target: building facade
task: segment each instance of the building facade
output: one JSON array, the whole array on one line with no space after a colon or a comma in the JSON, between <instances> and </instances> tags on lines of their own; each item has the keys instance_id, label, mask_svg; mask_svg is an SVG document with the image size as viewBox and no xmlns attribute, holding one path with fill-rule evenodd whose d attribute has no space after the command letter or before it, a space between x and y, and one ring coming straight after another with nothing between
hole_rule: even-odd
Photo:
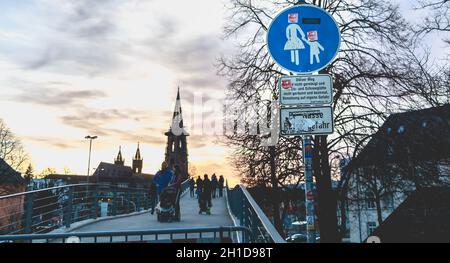
<instances>
[{"instance_id":1,"label":"building facade","mask_svg":"<svg viewBox=\"0 0 450 263\"><path fill-rule=\"evenodd\" d=\"M4 233L8 233L12 230L22 228L22 220L24 209L24 196L15 197L4 199L0 199L0 234ZM26 182L19 172L16 171L10 166L2 159L0 157L0 196L3 196L26 191Z\"/></svg>"},{"instance_id":2,"label":"building facade","mask_svg":"<svg viewBox=\"0 0 450 263\"><path fill-rule=\"evenodd\" d=\"M371 235L384 221L393 212L413 193L418 190L430 187L441 187L450 186L450 105L391 115L374 135L357 157L342 169L345 173L349 173L348 202L350 237L350 242L361 242Z\"/></svg>"}]
</instances>

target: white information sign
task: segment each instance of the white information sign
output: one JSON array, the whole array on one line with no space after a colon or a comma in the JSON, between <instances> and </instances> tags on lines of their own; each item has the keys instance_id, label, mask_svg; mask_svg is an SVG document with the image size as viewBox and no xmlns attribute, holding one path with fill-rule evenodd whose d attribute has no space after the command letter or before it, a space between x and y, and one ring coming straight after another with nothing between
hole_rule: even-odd
<instances>
[{"instance_id":1,"label":"white information sign","mask_svg":"<svg viewBox=\"0 0 450 263\"><path fill-rule=\"evenodd\" d=\"M293 136L304 135L323 135L332 134L334 130L333 123L333 116L331 107L313 107L309 108L281 108L280 113L281 122L280 129L281 135Z\"/></svg>"},{"instance_id":2,"label":"white information sign","mask_svg":"<svg viewBox=\"0 0 450 263\"><path fill-rule=\"evenodd\" d=\"M282 77L279 82L280 96L280 101L281 105L331 105L333 96L332 91L332 77L328 74L320 74L318 75L310 75L290 76Z\"/></svg>"}]
</instances>

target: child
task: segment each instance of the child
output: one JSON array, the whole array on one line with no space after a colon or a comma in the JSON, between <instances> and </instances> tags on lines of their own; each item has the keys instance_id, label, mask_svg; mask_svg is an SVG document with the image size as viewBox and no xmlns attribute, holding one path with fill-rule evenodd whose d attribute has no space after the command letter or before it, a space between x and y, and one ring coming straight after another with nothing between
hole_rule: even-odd
<instances>
[{"instance_id":1,"label":"child","mask_svg":"<svg viewBox=\"0 0 450 263\"><path fill-rule=\"evenodd\" d=\"M313 64L314 60L314 56L316 60L316 63L320 63L320 57L319 59L320 50L323 51L324 51L324 49L322 45L317 41L318 39L317 31L309 31L307 34L308 38L308 42L307 43L310 47L310 64Z\"/></svg>"}]
</instances>

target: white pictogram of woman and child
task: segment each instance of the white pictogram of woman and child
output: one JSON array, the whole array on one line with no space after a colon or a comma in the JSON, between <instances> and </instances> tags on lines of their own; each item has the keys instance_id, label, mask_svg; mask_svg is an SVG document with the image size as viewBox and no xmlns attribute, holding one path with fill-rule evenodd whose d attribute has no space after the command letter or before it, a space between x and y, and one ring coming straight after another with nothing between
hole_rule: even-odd
<instances>
[{"instance_id":1,"label":"white pictogram of woman and child","mask_svg":"<svg viewBox=\"0 0 450 263\"><path fill-rule=\"evenodd\" d=\"M318 42L318 36L317 31L309 31L306 38L305 34L301 28L296 22L297 22L298 15L294 15L290 14L289 20L289 24L286 29L286 35L287 41L284 47L284 51L290 51L291 55L291 62L297 64L298 66L300 62L299 57L299 49L305 49L304 41L310 48L310 64L314 64L314 59L315 57L316 63L320 63L319 53L325 50L323 46ZM291 16L295 18L291 20Z\"/></svg>"}]
</instances>

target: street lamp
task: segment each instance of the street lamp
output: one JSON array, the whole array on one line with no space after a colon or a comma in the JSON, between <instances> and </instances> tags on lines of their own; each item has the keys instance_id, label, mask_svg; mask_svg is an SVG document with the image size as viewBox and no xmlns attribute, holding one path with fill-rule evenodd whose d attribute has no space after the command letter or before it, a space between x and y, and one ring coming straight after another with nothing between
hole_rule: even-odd
<instances>
[{"instance_id":1,"label":"street lamp","mask_svg":"<svg viewBox=\"0 0 450 263\"><path fill-rule=\"evenodd\" d=\"M92 146L92 142L93 140L99 138L96 136L91 136L89 135L84 138L87 139L90 141L89 152L88 166L87 173L87 183L89 183L90 167L91 154Z\"/></svg>"}]
</instances>

